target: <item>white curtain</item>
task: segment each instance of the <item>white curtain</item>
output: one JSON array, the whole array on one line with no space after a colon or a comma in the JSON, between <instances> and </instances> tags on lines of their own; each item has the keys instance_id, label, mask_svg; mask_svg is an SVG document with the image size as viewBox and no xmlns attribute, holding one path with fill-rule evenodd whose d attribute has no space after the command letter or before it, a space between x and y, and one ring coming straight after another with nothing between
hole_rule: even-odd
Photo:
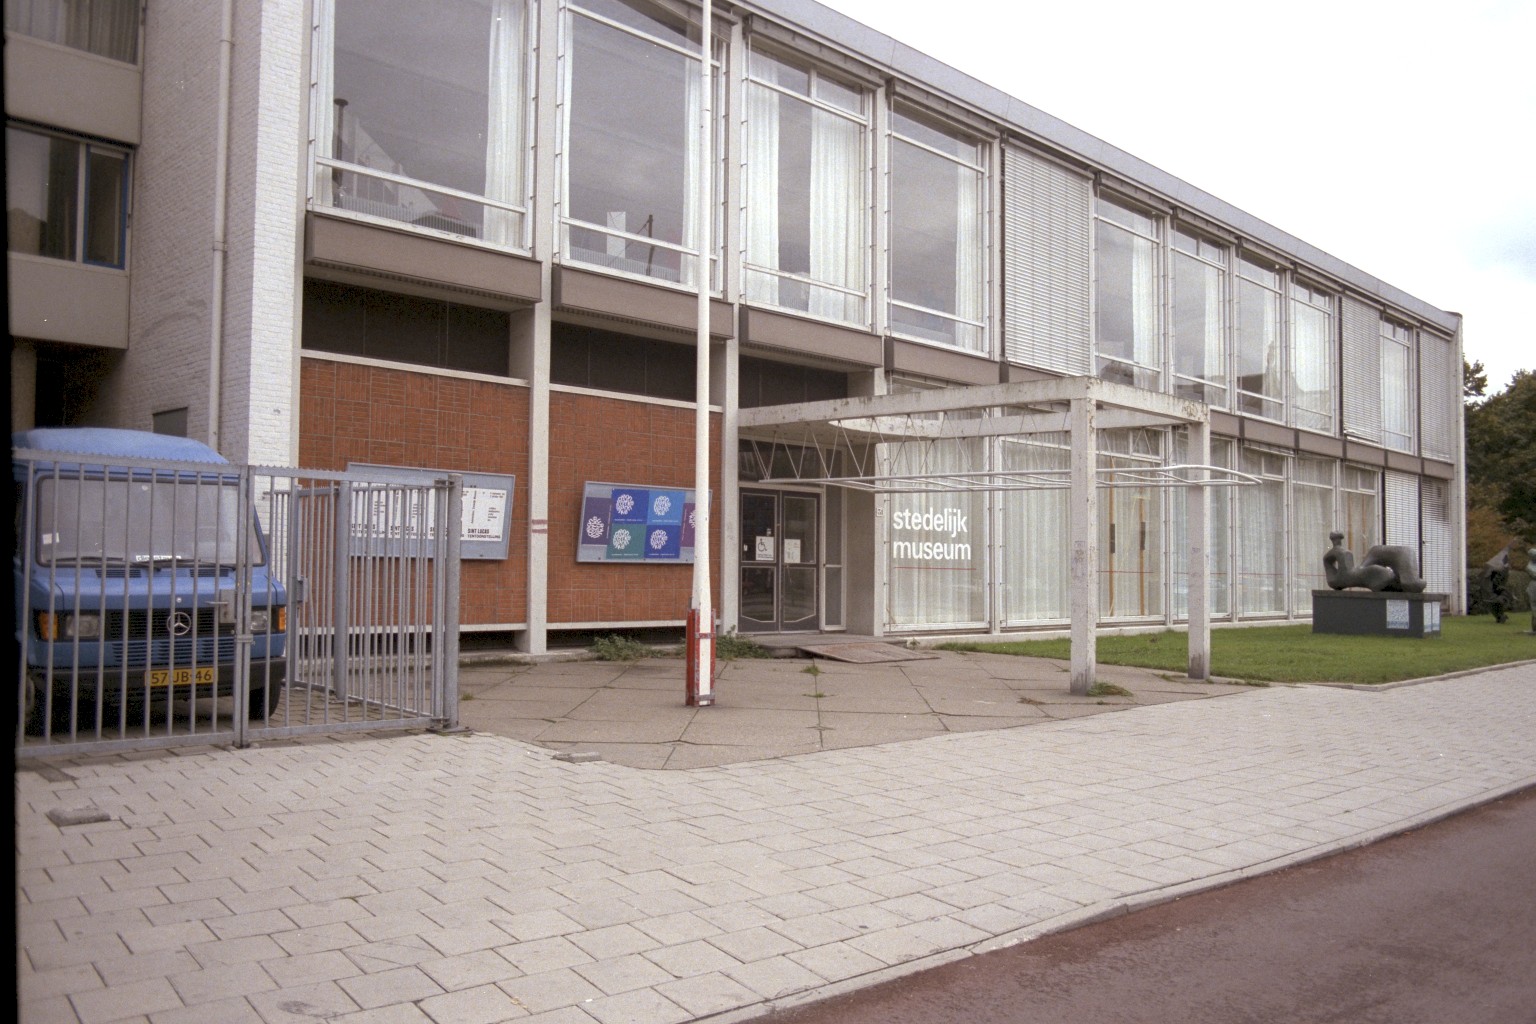
<instances>
[{"instance_id":1,"label":"white curtain","mask_svg":"<svg viewBox=\"0 0 1536 1024\"><path fill-rule=\"evenodd\" d=\"M1068 512L1068 493L1061 489L1005 492L1002 496L1005 547L1001 572L1007 601L1004 613L1008 626L1067 620L1069 616L1069 568L1065 536ZM1071 457L1065 434L1047 434L1034 437L1032 442L1001 441L1002 470L1019 472L1069 469Z\"/></svg>"},{"instance_id":2,"label":"white curtain","mask_svg":"<svg viewBox=\"0 0 1536 1024\"><path fill-rule=\"evenodd\" d=\"M745 162L746 194L745 224L748 264L779 270L779 197L782 184L779 179L780 135L780 94L754 83L747 86L747 117ZM779 279L775 275L749 271L748 280L751 299L774 304L779 301Z\"/></svg>"},{"instance_id":3,"label":"white curtain","mask_svg":"<svg viewBox=\"0 0 1536 1024\"><path fill-rule=\"evenodd\" d=\"M1264 455L1246 450L1242 455L1242 472L1263 476L1270 470L1270 476L1257 485L1238 488L1237 559L1239 582L1239 615L1246 616L1284 613L1285 608L1283 581L1285 554L1285 491L1283 479L1273 478L1274 467L1266 467Z\"/></svg>"},{"instance_id":4,"label":"white curtain","mask_svg":"<svg viewBox=\"0 0 1536 1024\"><path fill-rule=\"evenodd\" d=\"M1283 381L1284 377L1283 350L1280 316L1280 297L1266 290L1264 294L1264 336L1265 342L1263 396L1278 402L1283 398ZM1279 407L1268 409L1265 414L1277 418L1283 414Z\"/></svg>"},{"instance_id":5,"label":"white curtain","mask_svg":"<svg viewBox=\"0 0 1536 1024\"><path fill-rule=\"evenodd\" d=\"M1295 390L1293 400L1297 410L1297 425L1312 429L1331 430L1334 420L1333 407L1334 403L1331 335L1331 317L1325 312L1297 300L1293 305L1295 329L1293 355Z\"/></svg>"},{"instance_id":6,"label":"white curtain","mask_svg":"<svg viewBox=\"0 0 1536 1024\"><path fill-rule=\"evenodd\" d=\"M334 105L335 41L335 15L332 0L317 0L315 34L313 43L314 109L311 114L315 136L315 157L335 158L335 109ZM333 176L329 168L314 166L313 171L313 202L321 207L334 205Z\"/></svg>"},{"instance_id":7,"label":"white curtain","mask_svg":"<svg viewBox=\"0 0 1536 1024\"><path fill-rule=\"evenodd\" d=\"M687 126L684 165L683 245L697 249L698 258L683 256L680 271L680 284L697 288L701 266L708 268L709 248L709 229L700 230L698 211L699 204L700 172L699 150L701 133L701 70L692 59L685 63L684 85Z\"/></svg>"},{"instance_id":8,"label":"white curtain","mask_svg":"<svg viewBox=\"0 0 1536 1024\"><path fill-rule=\"evenodd\" d=\"M982 316L984 281L984 255L981 231L981 176L969 167L961 166L957 169L955 281L955 314L959 319L978 322ZM956 324L956 341L964 348L979 352L984 346L984 339L979 329L966 324Z\"/></svg>"},{"instance_id":9,"label":"white curtain","mask_svg":"<svg viewBox=\"0 0 1536 1024\"><path fill-rule=\"evenodd\" d=\"M1204 354L1201 375L1204 380L1221 388L1224 395L1226 388L1225 352L1225 334L1222 311L1223 272L1215 266L1203 265L1204 329L1203 348Z\"/></svg>"},{"instance_id":10,"label":"white curtain","mask_svg":"<svg viewBox=\"0 0 1536 1024\"><path fill-rule=\"evenodd\" d=\"M863 288L863 254L864 240L861 177L861 133L859 124L825 110L813 108L811 121L810 276L816 280L844 287ZM862 302L838 292L813 286L810 297L810 313L846 322L863 322Z\"/></svg>"},{"instance_id":11,"label":"white curtain","mask_svg":"<svg viewBox=\"0 0 1536 1024\"><path fill-rule=\"evenodd\" d=\"M522 104L524 36L524 0L492 0L489 46L488 117L486 152L486 197L501 202L520 205L522 198ZM500 245L521 245L521 217L513 212L486 207L483 240Z\"/></svg>"},{"instance_id":12,"label":"white curtain","mask_svg":"<svg viewBox=\"0 0 1536 1024\"><path fill-rule=\"evenodd\" d=\"M1132 358L1138 368L1135 374L1136 383L1140 386L1154 385L1161 362L1158 351L1156 267L1156 247L1152 241L1131 234L1131 292L1132 308Z\"/></svg>"},{"instance_id":13,"label":"white curtain","mask_svg":"<svg viewBox=\"0 0 1536 1024\"><path fill-rule=\"evenodd\" d=\"M1298 459L1295 464L1295 477L1292 489L1292 540L1291 573L1294 611L1301 616L1311 612L1311 590L1327 588L1326 578L1322 565L1322 555L1330 546L1327 535L1335 529L1332 475L1333 464L1318 460Z\"/></svg>"}]
</instances>

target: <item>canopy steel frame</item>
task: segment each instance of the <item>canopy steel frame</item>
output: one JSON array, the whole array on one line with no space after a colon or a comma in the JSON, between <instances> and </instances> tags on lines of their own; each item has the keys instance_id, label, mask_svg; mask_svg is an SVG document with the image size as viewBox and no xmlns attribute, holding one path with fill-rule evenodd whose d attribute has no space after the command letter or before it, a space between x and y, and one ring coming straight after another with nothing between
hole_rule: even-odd
<instances>
[{"instance_id":1,"label":"canopy steel frame","mask_svg":"<svg viewBox=\"0 0 1536 1024\"><path fill-rule=\"evenodd\" d=\"M1257 483L1256 477L1210 464L1209 408L1202 403L1089 377L1069 377L969 387L958 387L742 409L738 421L740 437L752 445L766 484L815 483L883 494L1067 489L1071 594L1071 693L1085 696L1095 682L1099 605L1098 578L1098 490L1121 487L1187 488L1189 678L1209 679L1210 620L1209 579L1209 488ZM1030 471L978 470L897 473L885 471L892 455L916 448L926 457L944 443L977 438L1023 438L1044 433L1065 434L1070 446L1070 469ZM1097 433L1102 430L1187 427L1189 464L1100 467ZM774 472L781 461L791 475Z\"/></svg>"}]
</instances>

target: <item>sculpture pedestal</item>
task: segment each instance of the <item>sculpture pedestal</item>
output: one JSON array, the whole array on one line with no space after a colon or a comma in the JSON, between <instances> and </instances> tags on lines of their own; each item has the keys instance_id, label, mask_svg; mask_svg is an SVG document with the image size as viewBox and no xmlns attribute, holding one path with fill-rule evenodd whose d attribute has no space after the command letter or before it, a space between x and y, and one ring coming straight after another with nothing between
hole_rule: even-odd
<instances>
[{"instance_id":1,"label":"sculpture pedestal","mask_svg":"<svg viewBox=\"0 0 1536 1024\"><path fill-rule=\"evenodd\" d=\"M1439 636L1441 631L1441 606L1448 595L1436 593L1404 593L1325 589L1312 591L1313 607L1313 633L1414 637L1419 638Z\"/></svg>"}]
</instances>

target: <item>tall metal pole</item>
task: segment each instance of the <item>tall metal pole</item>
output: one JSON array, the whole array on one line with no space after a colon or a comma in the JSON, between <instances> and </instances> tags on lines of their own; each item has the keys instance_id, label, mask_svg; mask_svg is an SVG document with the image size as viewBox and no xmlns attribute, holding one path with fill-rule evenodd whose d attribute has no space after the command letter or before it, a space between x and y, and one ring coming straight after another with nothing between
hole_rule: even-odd
<instances>
[{"instance_id":1,"label":"tall metal pole","mask_svg":"<svg viewBox=\"0 0 1536 1024\"><path fill-rule=\"evenodd\" d=\"M695 654L690 660L692 676L687 682L687 704L705 706L713 704L714 630L710 565L710 405L711 365L710 306L713 211L712 108L712 0L703 0L702 9L699 120L697 163L698 201L696 223L698 255L695 271L697 289L695 468L695 515L692 607L690 644Z\"/></svg>"}]
</instances>

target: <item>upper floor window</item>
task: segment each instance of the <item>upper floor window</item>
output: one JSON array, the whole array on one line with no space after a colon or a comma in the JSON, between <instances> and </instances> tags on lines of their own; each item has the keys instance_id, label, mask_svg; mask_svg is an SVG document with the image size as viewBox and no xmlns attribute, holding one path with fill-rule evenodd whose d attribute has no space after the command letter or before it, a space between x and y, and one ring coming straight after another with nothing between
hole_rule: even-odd
<instances>
[{"instance_id":1,"label":"upper floor window","mask_svg":"<svg viewBox=\"0 0 1536 1024\"><path fill-rule=\"evenodd\" d=\"M1337 421L1336 348L1334 325L1334 297L1299 281L1292 286L1292 398L1296 427L1323 432L1333 433Z\"/></svg>"},{"instance_id":2,"label":"upper floor window","mask_svg":"<svg viewBox=\"0 0 1536 1024\"><path fill-rule=\"evenodd\" d=\"M750 54L746 90L744 176L745 291L747 299L849 323L868 324L867 95L858 88L770 53L754 50Z\"/></svg>"},{"instance_id":3,"label":"upper floor window","mask_svg":"<svg viewBox=\"0 0 1536 1024\"><path fill-rule=\"evenodd\" d=\"M986 253L985 144L961 130L899 110L892 110L889 146L889 318L891 332L984 353L986 349L985 312Z\"/></svg>"},{"instance_id":4,"label":"upper floor window","mask_svg":"<svg viewBox=\"0 0 1536 1024\"><path fill-rule=\"evenodd\" d=\"M1415 384L1413 369L1413 333L1410 328L1384 319L1381 323L1380 340L1381 390L1383 439L1386 447L1401 451L1412 451L1414 442Z\"/></svg>"},{"instance_id":5,"label":"upper floor window","mask_svg":"<svg viewBox=\"0 0 1536 1024\"><path fill-rule=\"evenodd\" d=\"M127 207L128 159L127 151L8 125L6 133L6 173L8 249L13 252L112 267L124 267Z\"/></svg>"},{"instance_id":6,"label":"upper floor window","mask_svg":"<svg viewBox=\"0 0 1536 1024\"><path fill-rule=\"evenodd\" d=\"M1222 407L1227 407L1226 302L1228 251L1226 247L1175 228L1171 234L1171 328L1175 395Z\"/></svg>"},{"instance_id":7,"label":"upper floor window","mask_svg":"<svg viewBox=\"0 0 1536 1024\"><path fill-rule=\"evenodd\" d=\"M1237 321L1234 356L1238 390L1238 411L1274 420L1284 419L1284 388L1285 368L1282 322L1282 281L1280 271L1248 258L1238 260Z\"/></svg>"},{"instance_id":8,"label":"upper floor window","mask_svg":"<svg viewBox=\"0 0 1536 1024\"><path fill-rule=\"evenodd\" d=\"M314 201L317 205L521 249L526 248L526 0L443 0L427 5L414 0L318 0L315 51L317 90Z\"/></svg>"},{"instance_id":9,"label":"upper floor window","mask_svg":"<svg viewBox=\"0 0 1536 1024\"><path fill-rule=\"evenodd\" d=\"M307 349L505 377L509 375L510 313L422 297L403 295L308 278L304 283L302 346Z\"/></svg>"},{"instance_id":10,"label":"upper floor window","mask_svg":"<svg viewBox=\"0 0 1536 1024\"><path fill-rule=\"evenodd\" d=\"M699 164L697 157L701 105L700 26L644 0L584 0L582 6L571 6L563 58L565 83L562 218L563 258L684 285L693 283L705 233L698 224ZM720 82L716 75L713 109L720 112Z\"/></svg>"},{"instance_id":11,"label":"upper floor window","mask_svg":"<svg viewBox=\"0 0 1536 1024\"><path fill-rule=\"evenodd\" d=\"M4 0L5 29L34 38L84 51L118 61L137 63L140 0Z\"/></svg>"},{"instance_id":12,"label":"upper floor window","mask_svg":"<svg viewBox=\"0 0 1536 1024\"><path fill-rule=\"evenodd\" d=\"M1100 197L1095 206L1095 332L1099 375L1104 379L1156 390L1161 380L1162 348L1158 295L1159 222L1154 217Z\"/></svg>"}]
</instances>

